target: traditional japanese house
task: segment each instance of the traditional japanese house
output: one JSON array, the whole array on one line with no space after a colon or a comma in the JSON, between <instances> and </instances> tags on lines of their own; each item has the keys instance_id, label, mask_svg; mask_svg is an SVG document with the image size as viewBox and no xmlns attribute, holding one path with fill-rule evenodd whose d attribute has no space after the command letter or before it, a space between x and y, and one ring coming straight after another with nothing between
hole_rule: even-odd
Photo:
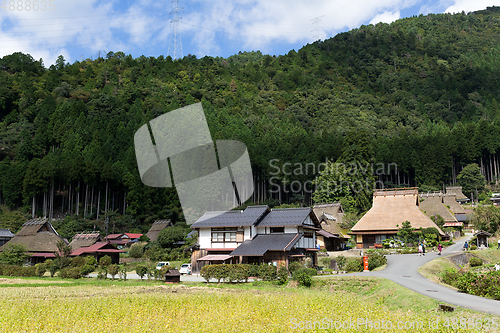
<instances>
[{"instance_id":1,"label":"traditional japanese house","mask_svg":"<svg viewBox=\"0 0 500 333\"><path fill-rule=\"evenodd\" d=\"M414 229L436 228L441 236L446 236L440 228L427 216L419 209L419 198L417 188L402 188L400 189L394 189L374 190L373 197L373 206L356 224L351 230L350 234L356 236L356 248L374 248L382 245L385 239L396 236L404 221L409 221Z\"/></svg>"},{"instance_id":2,"label":"traditional japanese house","mask_svg":"<svg viewBox=\"0 0 500 333\"><path fill-rule=\"evenodd\" d=\"M155 220L153 224L149 230L146 235L149 239L151 241L156 241L161 230L162 230L167 227L173 227L173 223L168 219L165 219L161 220Z\"/></svg>"},{"instance_id":3,"label":"traditional japanese house","mask_svg":"<svg viewBox=\"0 0 500 333\"><path fill-rule=\"evenodd\" d=\"M71 246L72 250L75 250L82 247L87 247L93 245L97 242L102 242L103 240L100 234L100 232L84 232L82 233L75 234L75 235L69 245Z\"/></svg>"},{"instance_id":4,"label":"traditional japanese house","mask_svg":"<svg viewBox=\"0 0 500 333\"><path fill-rule=\"evenodd\" d=\"M446 187L446 193L449 194L454 194L455 196L455 200L461 204L466 203L471 200L463 194L461 186L455 186L453 187Z\"/></svg>"},{"instance_id":5,"label":"traditional japanese house","mask_svg":"<svg viewBox=\"0 0 500 333\"><path fill-rule=\"evenodd\" d=\"M59 235L48 220L49 219L32 219L24 223L22 229L9 241L2 246L2 249L9 244L21 244L25 246L27 250L31 255L30 264L33 265L44 261L48 258L55 258L54 252L58 251L57 244L60 241L64 241Z\"/></svg>"},{"instance_id":6,"label":"traditional japanese house","mask_svg":"<svg viewBox=\"0 0 500 333\"><path fill-rule=\"evenodd\" d=\"M352 238L347 234L348 230L342 228L342 219L344 212L340 202L334 202L332 203L326 203L314 205L313 210L321 225L321 229L317 231L317 243L321 249L325 249L328 251L336 251L345 249L347 240Z\"/></svg>"}]
</instances>

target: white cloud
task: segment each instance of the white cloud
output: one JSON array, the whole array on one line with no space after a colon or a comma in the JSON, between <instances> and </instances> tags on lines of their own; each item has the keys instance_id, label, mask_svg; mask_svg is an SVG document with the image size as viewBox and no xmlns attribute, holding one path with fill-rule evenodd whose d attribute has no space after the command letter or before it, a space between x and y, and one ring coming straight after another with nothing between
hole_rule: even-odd
<instances>
[{"instance_id":1,"label":"white cloud","mask_svg":"<svg viewBox=\"0 0 500 333\"><path fill-rule=\"evenodd\" d=\"M496 6L500 6L500 0L459 0L455 1L453 5L449 7L444 11L447 13L459 13L463 11L468 12L486 9L486 7Z\"/></svg>"},{"instance_id":2,"label":"white cloud","mask_svg":"<svg viewBox=\"0 0 500 333\"><path fill-rule=\"evenodd\" d=\"M375 16L370 22L370 24L374 24L374 25L381 22L384 23L391 23L400 18L400 11L392 12L387 11L383 13Z\"/></svg>"}]
</instances>

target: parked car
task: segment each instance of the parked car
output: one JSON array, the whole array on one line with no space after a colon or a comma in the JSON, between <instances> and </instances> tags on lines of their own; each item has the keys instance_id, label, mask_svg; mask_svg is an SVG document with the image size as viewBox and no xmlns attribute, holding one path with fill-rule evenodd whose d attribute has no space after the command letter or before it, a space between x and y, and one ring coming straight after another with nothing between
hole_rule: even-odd
<instances>
[{"instance_id":1,"label":"parked car","mask_svg":"<svg viewBox=\"0 0 500 333\"><path fill-rule=\"evenodd\" d=\"M168 266L171 264L168 262L159 262L156 267L157 270L162 270L160 269L164 266Z\"/></svg>"},{"instance_id":2,"label":"parked car","mask_svg":"<svg viewBox=\"0 0 500 333\"><path fill-rule=\"evenodd\" d=\"M191 273L191 264L182 264L180 270L178 271L182 274L186 274L190 275Z\"/></svg>"}]
</instances>

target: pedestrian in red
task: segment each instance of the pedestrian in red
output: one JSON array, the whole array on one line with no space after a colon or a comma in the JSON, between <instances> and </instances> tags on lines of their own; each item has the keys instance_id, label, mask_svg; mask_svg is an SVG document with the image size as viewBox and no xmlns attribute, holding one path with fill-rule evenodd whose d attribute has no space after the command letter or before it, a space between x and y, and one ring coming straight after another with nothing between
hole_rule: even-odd
<instances>
[{"instance_id":1,"label":"pedestrian in red","mask_svg":"<svg viewBox=\"0 0 500 333\"><path fill-rule=\"evenodd\" d=\"M438 255L441 255L442 250L442 246L439 242L438 247L438 251L439 251Z\"/></svg>"}]
</instances>

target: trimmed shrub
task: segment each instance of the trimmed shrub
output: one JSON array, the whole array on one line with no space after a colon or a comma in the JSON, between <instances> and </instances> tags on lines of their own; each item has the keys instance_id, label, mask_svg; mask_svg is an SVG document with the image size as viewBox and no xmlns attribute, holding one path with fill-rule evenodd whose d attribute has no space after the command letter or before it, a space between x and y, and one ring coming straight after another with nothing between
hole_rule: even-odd
<instances>
[{"instance_id":1,"label":"trimmed shrub","mask_svg":"<svg viewBox=\"0 0 500 333\"><path fill-rule=\"evenodd\" d=\"M99 265L102 267L106 267L110 265L111 265L112 261L111 257L107 255L106 255L102 257L101 257L99 261Z\"/></svg>"},{"instance_id":2,"label":"trimmed shrub","mask_svg":"<svg viewBox=\"0 0 500 333\"><path fill-rule=\"evenodd\" d=\"M36 271L36 267L34 266L25 267L21 266L13 265L2 265L1 267L2 275L7 276L28 277L35 277L37 276Z\"/></svg>"},{"instance_id":3,"label":"trimmed shrub","mask_svg":"<svg viewBox=\"0 0 500 333\"><path fill-rule=\"evenodd\" d=\"M442 282L451 286L454 286L456 282L461 274L455 270L448 268L441 274L440 278Z\"/></svg>"},{"instance_id":4,"label":"trimmed shrub","mask_svg":"<svg viewBox=\"0 0 500 333\"><path fill-rule=\"evenodd\" d=\"M295 262L290 262L288 267L290 274L294 275L294 272L300 269L305 267L304 265L297 261L293 261Z\"/></svg>"},{"instance_id":5,"label":"trimmed shrub","mask_svg":"<svg viewBox=\"0 0 500 333\"><path fill-rule=\"evenodd\" d=\"M348 258L345 266L345 270L349 272L362 272L363 270L363 263L362 258Z\"/></svg>"},{"instance_id":6,"label":"trimmed shrub","mask_svg":"<svg viewBox=\"0 0 500 333\"><path fill-rule=\"evenodd\" d=\"M47 269L45 263L39 263L35 265L35 272L38 277L43 277Z\"/></svg>"},{"instance_id":7,"label":"trimmed shrub","mask_svg":"<svg viewBox=\"0 0 500 333\"><path fill-rule=\"evenodd\" d=\"M299 286L310 287L312 284L312 279L310 275L306 272L304 270L300 270L296 272L293 278L295 280L298 282Z\"/></svg>"},{"instance_id":8,"label":"trimmed shrub","mask_svg":"<svg viewBox=\"0 0 500 333\"><path fill-rule=\"evenodd\" d=\"M94 256L87 256L85 257L84 257L86 264L86 265L90 265L95 266L97 265L97 261Z\"/></svg>"},{"instance_id":9,"label":"trimmed shrub","mask_svg":"<svg viewBox=\"0 0 500 333\"><path fill-rule=\"evenodd\" d=\"M370 271L376 268L384 265L387 264L387 260L385 256L382 254L378 252L371 252L369 253L368 254L368 268Z\"/></svg>"},{"instance_id":10,"label":"trimmed shrub","mask_svg":"<svg viewBox=\"0 0 500 333\"><path fill-rule=\"evenodd\" d=\"M49 259L45 261L46 268L47 268L52 278L53 277L54 277L58 269L57 263L54 261L50 259Z\"/></svg>"},{"instance_id":11,"label":"trimmed shrub","mask_svg":"<svg viewBox=\"0 0 500 333\"><path fill-rule=\"evenodd\" d=\"M144 253L143 251L144 245L140 244L133 244L130 248L128 255L133 258L142 258L142 257Z\"/></svg>"},{"instance_id":12,"label":"trimmed shrub","mask_svg":"<svg viewBox=\"0 0 500 333\"><path fill-rule=\"evenodd\" d=\"M69 278L74 279L78 279L82 277L81 272L81 268L79 267L67 267L65 268L60 270L58 276L64 279L68 279Z\"/></svg>"},{"instance_id":13,"label":"trimmed shrub","mask_svg":"<svg viewBox=\"0 0 500 333\"><path fill-rule=\"evenodd\" d=\"M284 285L288 283L288 270L287 270L285 265L283 264L281 264L277 272L277 284L282 285Z\"/></svg>"},{"instance_id":14,"label":"trimmed shrub","mask_svg":"<svg viewBox=\"0 0 500 333\"><path fill-rule=\"evenodd\" d=\"M75 256L71 261L71 264L69 264L73 267L83 267L86 263L86 262L85 258L79 256Z\"/></svg>"},{"instance_id":15,"label":"trimmed shrub","mask_svg":"<svg viewBox=\"0 0 500 333\"><path fill-rule=\"evenodd\" d=\"M259 269L259 278L265 281L271 281L276 279L277 277L277 267L272 265L262 264Z\"/></svg>"},{"instance_id":16,"label":"trimmed shrub","mask_svg":"<svg viewBox=\"0 0 500 333\"><path fill-rule=\"evenodd\" d=\"M477 250L477 245L471 245L470 248L470 250Z\"/></svg>"},{"instance_id":17,"label":"trimmed shrub","mask_svg":"<svg viewBox=\"0 0 500 333\"><path fill-rule=\"evenodd\" d=\"M85 276L91 273L95 270L95 267L93 265L89 265L87 264L81 267L80 268L80 272L82 276Z\"/></svg>"},{"instance_id":18,"label":"trimmed shrub","mask_svg":"<svg viewBox=\"0 0 500 333\"><path fill-rule=\"evenodd\" d=\"M118 265L114 264L112 264L108 266L108 273L111 275L112 279L113 280L114 280L116 275L118 275L119 271Z\"/></svg>"}]
</instances>

